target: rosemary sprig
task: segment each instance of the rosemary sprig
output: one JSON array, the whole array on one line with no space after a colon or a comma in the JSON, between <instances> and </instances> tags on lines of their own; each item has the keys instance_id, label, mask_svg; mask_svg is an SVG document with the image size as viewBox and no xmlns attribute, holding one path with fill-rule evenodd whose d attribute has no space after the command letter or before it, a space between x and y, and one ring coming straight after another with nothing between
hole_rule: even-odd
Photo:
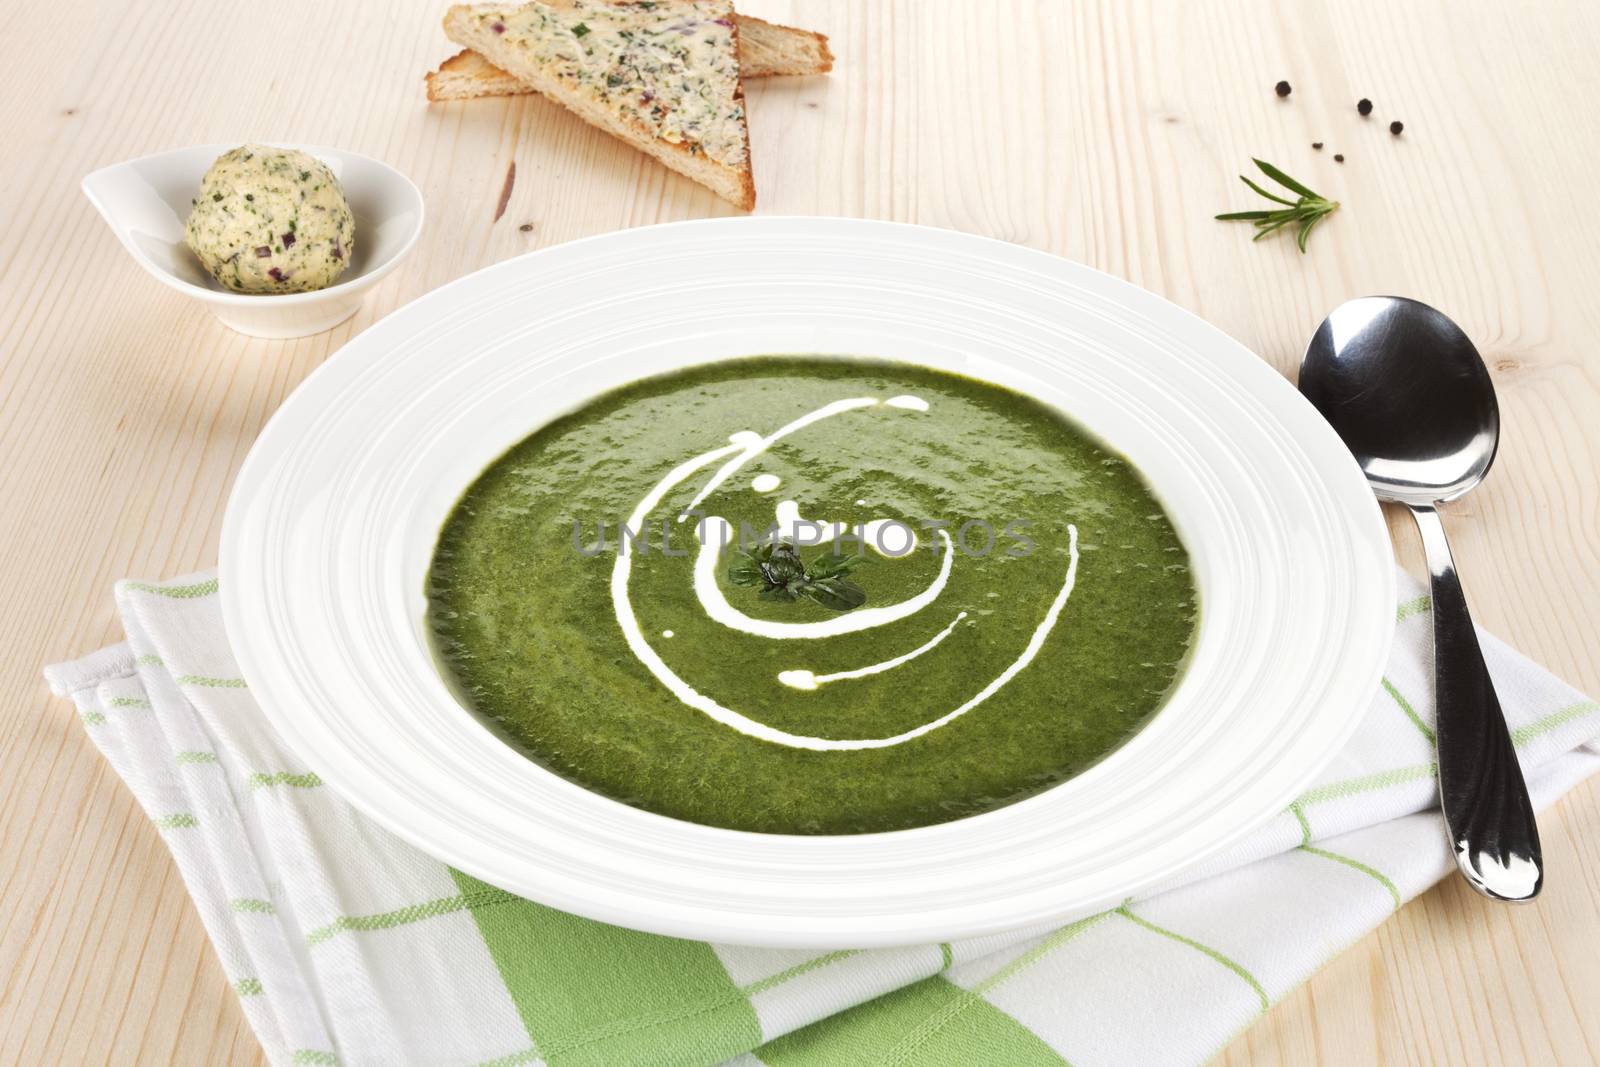
<instances>
[{"instance_id":1,"label":"rosemary sprig","mask_svg":"<svg viewBox=\"0 0 1600 1067\"><path fill-rule=\"evenodd\" d=\"M1280 209L1232 212L1215 215L1218 221L1250 221L1258 231L1252 241L1257 241L1287 226L1298 225L1296 241L1301 254L1306 251L1307 239L1314 228L1325 218L1339 208L1339 202L1328 200L1271 164L1259 159L1252 159L1256 166L1269 178L1296 196L1293 201L1268 190L1242 174L1240 179L1253 191L1270 201L1284 206Z\"/></svg>"},{"instance_id":2,"label":"rosemary sprig","mask_svg":"<svg viewBox=\"0 0 1600 1067\"><path fill-rule=\"evenodd\" d=\"M865 590L847 579L850 572L866 561L861 555L823 554L808 565L804 563L795 544L785 540L766 541L749 551L740 548L728 571L730 582L742 586L759 586L758 595L763 600L793 602L804 597L832 610L843 612L860 606L868 599Z\"/></svg>"}]
</instances>

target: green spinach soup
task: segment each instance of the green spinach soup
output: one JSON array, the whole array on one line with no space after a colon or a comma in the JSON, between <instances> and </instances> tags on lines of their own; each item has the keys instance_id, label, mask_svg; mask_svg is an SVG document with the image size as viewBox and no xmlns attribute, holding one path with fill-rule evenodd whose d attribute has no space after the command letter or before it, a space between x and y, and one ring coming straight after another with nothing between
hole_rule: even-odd
<instances>
[{"instance_id":1,"label":"green spinach soup","mask_svg":"<svg viewBox=\"0 0 1600 1067\"><path fill-rule=\"evenodd\" d=\"M841 358L766 356L708 364L622 387L537 430L482 472L446 519L428 576L429 624L443 672L462 700L527 757L587 789L656 813L715 826L770 833L849 834L913 828L992 810L1044 791L1099 761L1151 720L1184 670L1199 607L1185 547L1135 467L1054 409L1003 387L912 365Z\"/></svg>"}]
</instances>

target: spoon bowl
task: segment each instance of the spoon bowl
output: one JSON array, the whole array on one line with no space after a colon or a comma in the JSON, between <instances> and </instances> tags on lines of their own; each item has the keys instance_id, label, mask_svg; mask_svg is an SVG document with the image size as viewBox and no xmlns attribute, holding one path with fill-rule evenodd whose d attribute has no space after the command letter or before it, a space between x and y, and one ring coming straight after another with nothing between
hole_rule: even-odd
<instances>
[{"instance_id":1,"label":"spoon bowl","mask_svg":"<svg viewBox=\"0 0 1600 1067\"><path fill-rule=\"evenodd\" d=\"M1450 318L1424 303L1401 297L1363 297L1341 304L1320 326L1309 345L1301 368L1300 388L1345 441L1380 498L1407 504L1434 504L1455 500L1476 486L1489 471L1497 451L1500 422L1496 398L1488 370L1469 338Z\"/></svg>"}]
</instances>

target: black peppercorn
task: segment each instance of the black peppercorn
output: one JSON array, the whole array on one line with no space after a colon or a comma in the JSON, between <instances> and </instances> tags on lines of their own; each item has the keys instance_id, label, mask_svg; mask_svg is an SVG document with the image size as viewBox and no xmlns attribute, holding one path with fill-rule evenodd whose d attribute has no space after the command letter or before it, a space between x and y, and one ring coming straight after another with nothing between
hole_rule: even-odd
<instances>
[{"instance_id":1,"label":"black peppercorn","mask_svg":"<svg viewBox=\"0 0 1600 1067\"><path fill-rule=\"evenodd\" d=\"M1404 128L1404 124L1400 121L1397 120L1390 123L1389 129L1392 135L1399 136L1402 132Z\"/></svg>"},{"instance_id":2,"label":"black peppercorn","mask_svg":"<svg viewBox=\"0 0 1600 1067\"><path fill-rule=\"evenodd\" d=\"M1282 80L1276 84L1275 89L1276 94L1281 98L1288 97L1292 90L1289 82Z\"/></svg>"},{"instance_id":3,"label":"black peppercorn","mask_svg":"<svg viewBox=\"0 0 1600 1067\"><path fill-rule=\"evenodd\" d=\"M1373 105L1371 99L1363 98L1357 102L1357 109L1360 115L1364 117L1370 115L1373 109Z\"/></svg>"},{"instance_id":4,"label":"black peppercorn","mask_svg":"<svg viewBox=\"0 0 1600 1067\"><path fill-rule=\"evenodd\" d=\"M1320 142L1313 142L1311 146L1314 150L1318 150L1319 151L1323 149L1325 143L1318 141Z\"/></svg>"},{"instance_id":5,"label":"black peppercorn","mask_svg":"<svg viewBox=\"0 0 1600 1067\"><path fill-rule=\"evenodd\" d=\"M1346 160L1343 154L1335 154L1333 158L1336 163L1342 163Z\"/></svg>"}]
</instances>

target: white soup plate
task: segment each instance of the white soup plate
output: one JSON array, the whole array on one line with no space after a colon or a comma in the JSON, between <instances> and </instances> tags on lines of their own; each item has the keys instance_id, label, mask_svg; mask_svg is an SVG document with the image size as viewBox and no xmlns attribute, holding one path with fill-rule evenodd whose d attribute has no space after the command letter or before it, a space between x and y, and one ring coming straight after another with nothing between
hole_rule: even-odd
<instances>
[{"instance_id":1,"label":"white soup plate","mask_svg":"<svg viewBox=\"0 0 1600 1067\"><path fill-rule=\"evenodd\" d=\"M228 634L248 684L287 745L362 811L407 841L479 878L559 909L624 926L689 938L770 946L865 947L948 940L1070 918L1116 904L1224 848L1283 810L1345 743L1375 692L1394 628L1392 552L1378 506L1341 442L1293 388L1258 357L1205 322L1133 285L1044 253L960 233L884 223L822 218L747 218L675 224L604 235L503 262L433 292L369 328L310 376L270 422L242 468L227 509L221 549L221 589ZM827 353L906 361L1008 385L1060 408L1128 457L1143 471L1189 547L1202 605L1192 664L1162 711L1132 740L1081 775L1020 803L947 824L874 835L801 837L740 832L677 821L604 798L548 772L507 746L454 699L430 656L423 583L439 529L462 490L501 452L543 424L611 387L694 364L761 353Z\"/></svg>"}]
</instances>

